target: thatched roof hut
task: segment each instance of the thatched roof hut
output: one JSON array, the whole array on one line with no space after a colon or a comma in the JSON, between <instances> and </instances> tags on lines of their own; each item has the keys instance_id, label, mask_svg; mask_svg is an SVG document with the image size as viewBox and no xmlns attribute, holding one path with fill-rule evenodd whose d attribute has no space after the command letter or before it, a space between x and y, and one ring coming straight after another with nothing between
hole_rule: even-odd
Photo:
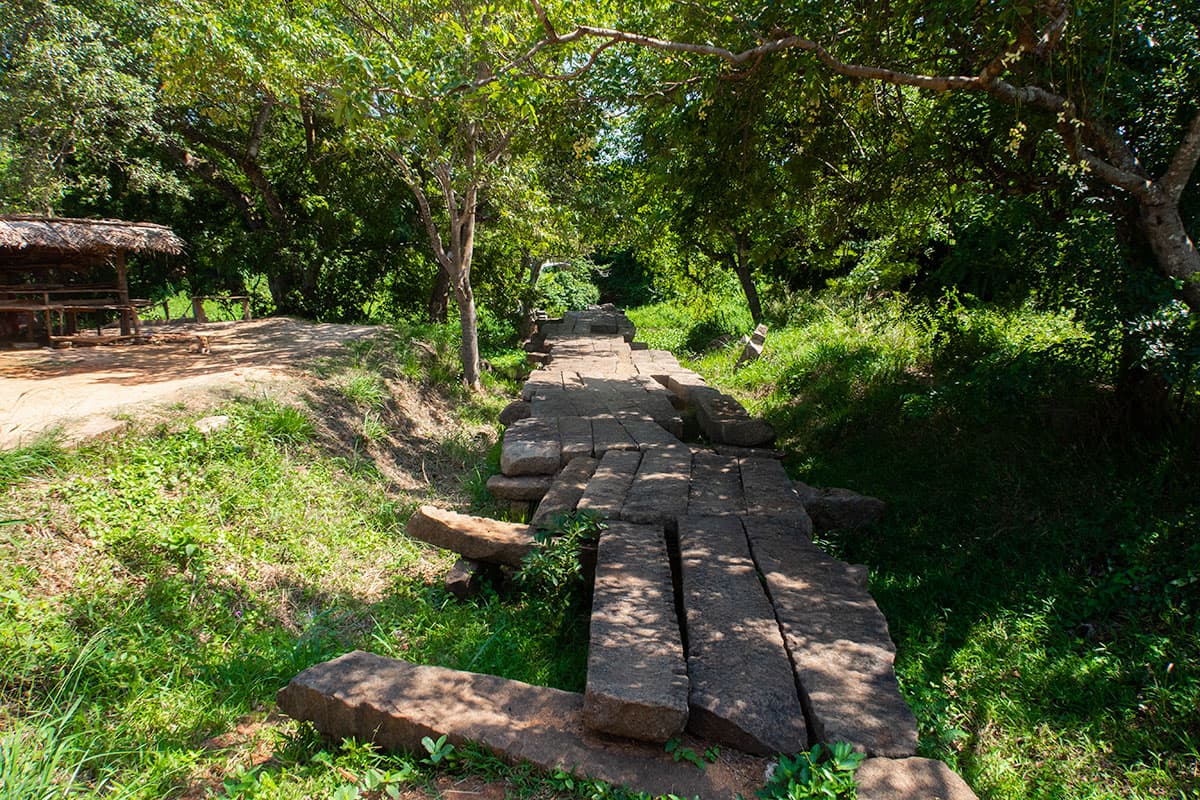
<instances>
[{"instance_id":1,"label":"thatched roof hut","mask_svg":"<svg viewBox=\"0 0 1200 800\"><path fill-rule=\"evenodd\" d=\"M184 242L166 226L150 223L107 220L60 218L20 215L0 216L0 268L21 269L67 266L93 266L111 261L113 257L126 252L178 254L184 250Z\"/></svg>"}]
</instances>

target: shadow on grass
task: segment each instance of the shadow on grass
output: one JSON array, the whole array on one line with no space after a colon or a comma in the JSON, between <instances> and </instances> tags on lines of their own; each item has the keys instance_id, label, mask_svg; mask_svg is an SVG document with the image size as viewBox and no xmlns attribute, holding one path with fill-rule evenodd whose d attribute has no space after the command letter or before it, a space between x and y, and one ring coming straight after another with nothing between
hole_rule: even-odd
<instances>
[{"instance_id":1,"label":"shadow on grass","mask_svg":"<svg viewBox=\"0 0 1200 800\"><path fill-rule=\"evenodd\" d=\"M840 557L872 567L872 590L899 645L897 671L922 726L924 752L958 763L983 797L1057 796L1066 786L1054 770L1092 769L1091 779L1118 783L1080 796L1142 796L1133 787L1144 773L1155 772L1155 786L1187 791L1200 787L1200 624L1200 546L1194 533L1200 521L1200 459L1195 458L1196 429L1180 427L1159 438L1141 438L1129 430L1111 393L1078 380L1068 363L1056 376L1052 357L978 364L940 379L870 370L881 356L864 347L816 360L786 377L767 412L787 450L800 454L791 466L807 483L849 487L884 498L890 505L886 521L872 530L829 533L827 543Z\"/></svg>"}]
</instances>

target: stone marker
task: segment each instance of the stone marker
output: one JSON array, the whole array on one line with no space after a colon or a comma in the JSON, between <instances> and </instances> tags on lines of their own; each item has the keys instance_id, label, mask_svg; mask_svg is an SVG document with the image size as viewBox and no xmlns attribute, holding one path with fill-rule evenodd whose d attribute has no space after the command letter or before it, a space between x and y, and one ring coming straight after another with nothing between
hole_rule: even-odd
<instances>
[{"instance_id":1,"label":"stone marker","mask_svg":"<svg viewBox=\"0 0 1200 800\"><path fill-rule=\"evenodd\" d=\"M855 772L858 800L978 800L976 795L965 782L943 762L925 758L914 757L902 759L867 758Z\"/></svg>"},{"instance_id":2,"label":"stone marker","mask_svg":"<svg viewBox=\"0 0 1200 800\"><path fill-rule=\"evenodd\" d=\"M486 485L490 493L495 497L508 500L531 501L536 501L542 498L552 483L553 477L549 475L508 476L501 474L490 476Z\"/></svg>"},{"instance_id":3,"label":"stone marker","mask_svg":"<svg viewBox=\"0 0 1200 800\"><path fill-rule=\"evenodd\" d=\"M745 458L740 460L742 483L748 514L759 516L775 516L788 518L801 535L811 538L812 524L797 493L780 462L774 459L754 458Z\"/></svg>"},{"instance_id":4,"label":"stone marker","mask_svg":"<svg viewBox=\"0 0 1200 800\"><path fill-rule=\"evenodd\" d=\"M746 517L744 523L756 563L765 580L792 659L814 738L826 742L846 741L870 755L899 757L915 755L918 737L916 720L900 693L893 667L895 652L884 617L861 582L859 571L829 556L777 518Z\"/></svg>"},{"instance_id":5,"label":"stone marker","mask_svg":"<svg viewBox=\"0 0 1200 800\"><path fill-rule=\"evenodd\" d=\"M574 510L597 464L597 460L589 457L580 457L573 460L561 470L540 503L530 523L531 527L535 529L552 525L554 516Z\"/></svg>"},{"instance_id":6,"label":"stone marker","mask_svg":"<svg viewBox=\"0 0 1200 800\"><path fill-rule=\"evenodd\" d=\"M763 351L768 328L766 324L759 324L750 337L745 338L743 350L735 365L736 369L747 363L753 362L759 358Z\"/></svg>"},{"instance_id":7,"label":"stone marker","mask_svg":"<svg viewBox=\"0 0 1200 800\"><path fill-rule=\"evenodd\" d=\"M625 502L627 494L642 458L641 451L610 450L603 455L577 504L577 508L593 511L608 519L617 519Z\"/></svg>"},{"instance_id":8,"label":"stone marker","mask_svg":"<svg viewBox=\"0 0 1200 800\"><path fill-rule=\"evenodd\" d=\"M687 446L675 446L658 448L645 451L621 512L621 519L637 523L673 524L676 517L686 514L688 501L691 451Z\"/></svg>"},{"instance_id":9,"label":"stone marker","mask_svg":"<svg viewBox=\"0 0 1200 800\"><path fill-rule=\"evenodd\" d=\"M822 489L810 486L795 480L794 485L806 509L813 521L814 529L822 532L830 530L853 529L876 524L880 521L886 512L886 503L880 499L860 494L847 489L835 488Z\"/></svg>"},{"instance_id":10,"label":"stone marker","mask_svg":"<svg viewBox=\"0 0 1200 800\"><path fill-rule=\"evenodd\" d=\"M731 514L745 514L746 508L738 459L702 451L694 453L687 514L694 516L719 516Z\"/></svg>"},{"instance_id":11,"label":"stone marker","mask_svg":"<svg viewBox=\"0 0 1200 800\"><path fill-rule=\"evenodd\" d=\"M537 546L527 525L505 522L461 514L427 505L420 507L407 524L406 531L409 536L457 553L467 558L519 567L524 556Z\"/></svg>"},{"instance_id":12,"label":"stone marker","mask_svg":"<svg viewBox=\"0 0 1200 800\"><path fill-rule=\"evenodd\" d=\"M673 593L671 571L663 528L612 521L600 537L591 615L587 681L583 710L584 724L596 731L652 742L663 742L683 732L688 717L688 679Z\"/></svg>"},{"instance_id":13,"label":"stone marker","mask_svg":"<svg viewBox=\"0 0 1200 800\"><path fill-rule=\"evenodd\" d=\"M808 747L804 717L788 655L773 610L761 584L738 517L687 517L680 519L679 534L683 602L686 613L690 691L689 731L755 754L795 753Z\"/></svg>"},{"instance_id":14,"label":"stone marker","mask_svg":"<svg viewBox=\"0 0 1200 800\"><path fill-rule=\"evenodd\" d=\"M766 761L723 752L717 762L701 770L686 762L677 762L657 744L644 744L588 734L582 723L583 695L490 676L414 664L359 651L355 651L301 672L277 694L279 708L294 719L311 721L320 732L334 739L354 737L361 741L373 741L385 750L425 753L420 739L444 735L453 746L476 742L510 764L526 761L545 771L562 770L654 795L674 794L706 800L726 800L740 793L748 797L762 784ZM706 743L685 739L684 744L702 753Z\"/></svg>"},{"instance_id":15,"label":"stone marker","mask_svg":"<svg viewBox=\"0 0 1200 800\"><path fill-rule=\"evenodd\" d=\"M531 416L531 407L529 401L519 400L514 400L502 409L499 415L499 421L502 425L509 426L515 422Z\"/></svg>"},{"instance_id":16,"label":"stone marker","mask_svg":"<svg viewBox=\"0 0 1200 800\"><path fill-rule=\"evenodd\" d=\"M556 422L551 419L530 417L516 422L505 431L501 452L501 470L503 474L510 476L545 474L554 474L560 466L560 452L559 435Z\"/></svg>"}]
</instances>

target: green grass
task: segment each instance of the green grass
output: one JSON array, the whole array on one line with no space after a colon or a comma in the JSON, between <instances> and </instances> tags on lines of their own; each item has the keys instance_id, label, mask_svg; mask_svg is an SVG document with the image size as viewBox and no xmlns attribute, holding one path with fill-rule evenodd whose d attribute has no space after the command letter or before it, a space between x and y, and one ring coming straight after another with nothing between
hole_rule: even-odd
<instances>
[{"instance_id":1,"label":"green grass","mask_svg":"<svg viewBox=\"0 0 1200 800\"><path fill-rule=\"evenodd\" d=\"M871 565L871 587L898 645L897 672L921 725L921 753L946 760L962 772L984 800L1028 798L1122 798L1195 797L1200 790L1200 508L1195 422L1154 433L1142 433L1106 384L1107 354L1097 351L1088 332L1063 314L944 305L934 310L900 303L854 304L801 297L777 319L762 360L735 373L736 346L710 353L692 365L776 424L791 473L814 485L848 487L881 497L890 505L884 522L867 532L829 532L822 542L844 560Z\"/></svg>"},{"instance_id":2,"label":"green grass","mask_svg":"<svg viewBox=\"0 0 1200 800\"><path fill-rule=\"evenodd\" d=\"M275 692L300 670L353 648L573 690L582 689L587 627L534 595L491 593L460 603L440 583L454 556L407 539L402 530L415 505L437 496L457 498L457 478L402 491L375 469L343 456L345 446L325 440L330 417L357 413L353 402L391 402L377 392L400 374L372 372L413 347L386 339L357 346L346 363L326 365L331 388L317 395L349 406L306 409L266 399L238 399L215 411L231 416L229 427L204 436L180 421L66 453L48 441L0 454L0 521L0 567L0 795L8 799L70 796L156 798L193 791L231 797L314 797L346 790L346 774L403 773L420 785L438 771L418 759L381 756L363 745L323 743L302 726L268 719ZM450 421L411 445L466 472L465 465L485 462L493 439L465 434L464 423ZM461 395L465 417L484 417L505 401L494 394L470 396L452 387L438 403L451 408ZM370 392L347 391L337 379L355 373ZM487 760L478 753L454 769L484 770ZM435 356L418 349L423 363L436 369Z\"/></svg>"}]
</instances>

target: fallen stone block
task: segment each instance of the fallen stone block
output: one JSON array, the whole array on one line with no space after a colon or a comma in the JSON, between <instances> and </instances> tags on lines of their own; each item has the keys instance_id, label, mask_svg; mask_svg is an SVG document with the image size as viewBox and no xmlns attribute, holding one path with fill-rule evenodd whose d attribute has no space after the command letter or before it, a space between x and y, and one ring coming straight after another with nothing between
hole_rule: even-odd
<instances>
[{"instance_id":1,"label":"fallen stone block","mask_svg":"<svg viewBox=\"0 0 1200 800\"><path fill-rule=\"evenodd\" d=\"M886 503L880 499L860 494L847 489L835 488L821 489L796 481L794 485L817 531L856 529L876 524L881 521L886 511Z\"/></svg>"},{"instance_id":2,"label":"fallen stone block","mask_svg":"<svg viewBox=\"0 0 1200 800\"><path fill-rule=\"evenodd\" d=\"M502 409L499 415L499 421L502 425L509 426L522 419L525 419L531 416L531 407L529 401L518 400L514 400Z\"/></svg>"},{"instance_id":3,"label":"fallen stone block","mask_svg":"<svg viewBox=\"0 0 1200 800\"><path fill-rule=\"evenodd\" d=\"M755 562L762 573L791 657L814 738L824 742L845 741L871 756L901 757L915 755L918 740L917 721L900 693L894 670L895 651L885 619L862 582L861 570L827 555L781 520L747 516L743 521Z\"/></svg>"},{"instance_id":4,"label":"fallen stone block","mask_svg":"<svg viewBox=\"0 0 1200 800\"><path fill-rule=\"evenodd\" d=\"M205 436L224 429L229 426L231 418L227 415L212 415L197 420L192 423L192 427Z\"/></svg>"},{"instance_id":5,"label":"fallen stone block","mask_svg":"<svg viewBox=\"0 0 1200 800\"><path fill-rule=\"evenodd\" d=\"M519 567L525 555L537 545L527 525L505 522L461 514L427 505L421 507L410 519L406 527L407 535L444 549L450 550L470 559Z\"/></svg>"},{"instance_id":6,"label":"fallen stone block","mask_svg":"<svg viewBox=\"0 0 1200 800\"><path fill-rule=\"evenodd\" d=\"M508 500L527 501L537 501L543 497L551 485L553 477L549 475L508 476L501 474L490 476L486 485L490 493L497 498Z\"/></svg>"},{"instance_id":7,"label":"fallen stone block","mask_svg":"<svg viewBox=\"0 0 1200 800\"><path fill-rule=\"evenodd\" d=\"M444 580L444 587L459 600L463 600L473 596L479 592L483 570L481 562L474 561L470 559L458 559L451 568Z\"/></svg>"},{"instance_id":8,"label":"fallen stone block","mask_svg":"<svg viewBox=\"0 0 1200 800\"><path fill-rule=\"evenodd\" d=\"M573 460L558 473L546 494L542 499L530 523L533 529L548 527L557 515L574 511L597 464L597 460L589 457L580 457Z\"/></svg>"},{"instance_id":9,"label":"fallen stone block","mask_svg":"<svg viewBox=\"0 0 1200 800\"><path fill-rule=\"evenodd\" d=\"M755 329L752 335L744 339L742 352L735 365L735 369L752 362L758 359L761 355L765 346L765 341L768 330L766 324L760 324Z\"/></svg>"},{"instance_id":10,"label":"fallen stone block","mask_svg":"<svg viewBox=\"0 0 1200 800\"><path fill-rule=\"evenodd\" d=\"M557 419L561 454L561 463L565 465L574 459L580 457L592 457L594 447L592 429L592 421L586 417L574 416L562 416Z\"/></svg>"},{"instance_id":11,"label":"fallen stone block","mask_svg":"<svg viewBox=\"0 0 1200 800\"><path fill-rule=\"evenodd\" d=\"M559 434L555 420L533 417L515 422L505 432L501 450L501 472L509 476L554 474L560 466L560 451Z\"/></svg>"},{"instance_id":12,"label":"fallen stone block","mask_svg":"<svg viewBox=\"0 0 1200 800\"><path fill-rule=\"evenodd\" d=\"M763 420L751 418L737 400L729 396L711 389L707 391L695 391L691 393L692 400L689 405L695 409L697 420L706 436L715 442L743 447L760 447L774 441L775 433L771 425Z\"/></svg>"},{"instance_id":13,"label":"fallen stone block","mask_svg":"<svg viewBox=\"0 0 1200 800\"><path fill-rule=\"evenodd\" d=\"M584 724L596 731L651 742L663 742L683 732L688 716L688 677L675 609L670 565L663 528L612 521L600 537L592 604L587 681L583 710Z\"/></svg>"},{"instance_id":14,"label":"fallen stone block","mask_svg":"<svg viewBox=\"0 0 1200 800\"><path fill-rule=\"evenodd\" d=\"M734 517L687 517L678 522L683 602L686 614L687 661L690 689L688 729L696 735L722 742L747 752L763 754L795 753L808 747L803 710L796 690L795 679L773 609L761 585L740 520Z\"/></svg>"},{"instance_id":15,"label":"fallen stone block","mask_svg":"<svg viewBox=\"0 0 1200 800\"><path fill-rule=\"evenodd\" d=\"M943 762L925 758L913 757L904 759L870 758L864 760L855 773L858 800L978 800L976 795L961 777L956 774Z\"/></svg>"},{"instance_id":16,"label":"fallen stone block","mask_svg":"<svg viewBox=\"0 0 1200 800\"><path fill-rule=\"evenodd\" d=\"M665 385L685 407L692 407L694 403L693 397L699 390L706 389L713 391L700 376L688 371L678 371L663 375L666 379ZM653 375L658 380L659 374Z\"/></svg>"},{"instance_id":17,"label":"fallen stone block","mask_svg":"<svg viewBox=\"0 0 1200 800\"><path fill-rule=\"evenodd\" d=\"M303 671L278 693L279 709L294 719L310 721L325 736L372 741L385 750L424 753L420 739L445 735L450 744L478 743L508 763L528 762L545 771L561 770L653 795L674 794L706 800L726 800L739 794L750 796L762 783L765 761L727 752L701 772L692 764L674 761L659 744L644 744L587 733L582 721L583 695L496 677L404 662L357 650ZM684 744L702 753L706 744L685 738Z\"/></svg>"},{"instance_id":18,"label":"fallen stone block","mask_svg":"<svg viewBox=\"0 0 1200 800\"><path fill-rule=\"evenodd\" d=\"M602 456L577 505L577 509L593 511L606 519L618 519L642 457L641 451L610 450Z\"/></svg>"},{"instance_id":19,"label":"fallen stone block","mask_svg":"<svg viewBox=\"0 0 1200 800\"><path fill-rule=\"evenodd\" d=\"M691 450L686 446L652 448L644 452L640 464L621 511L621 519L631 522L664 524L672 523L676 517L686 514L688 501L691 456Z\"/></svg>"}]
</instances>

